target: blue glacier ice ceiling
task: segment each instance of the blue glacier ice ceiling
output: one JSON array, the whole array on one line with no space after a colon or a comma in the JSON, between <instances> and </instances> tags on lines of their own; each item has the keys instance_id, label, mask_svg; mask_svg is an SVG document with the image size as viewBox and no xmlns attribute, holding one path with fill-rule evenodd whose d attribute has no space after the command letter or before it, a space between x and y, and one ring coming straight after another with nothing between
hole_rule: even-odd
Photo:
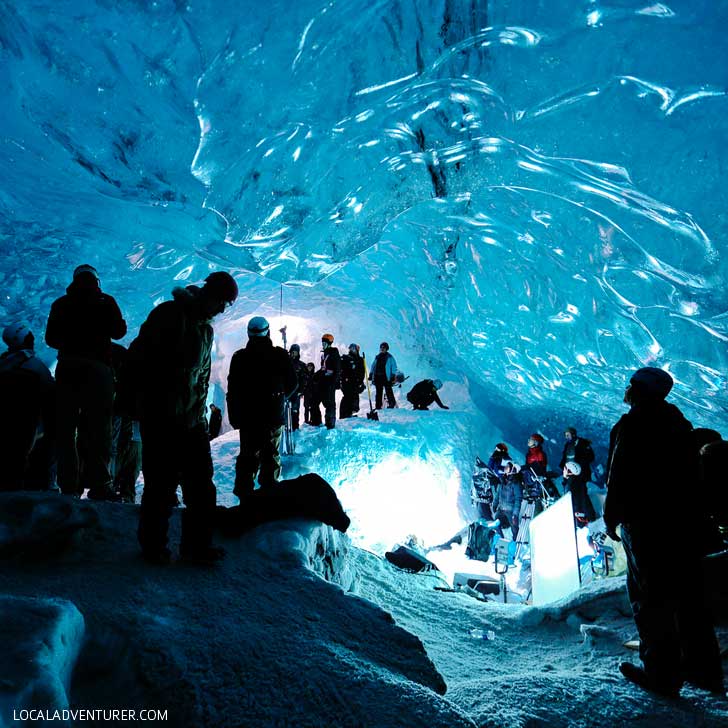
<instances>
[{"instance_id":1,"label":"blue glacier ice ceiling","mask_svg":"<svg viewBox=\"0 0 728 728\"><path fill-rule=\"evenodd\" d=\"M477 406L518 423L578 420L605 425L621 410L620 395L628 371L643 364L667 365L678 381L675 398L698 424L726 425L726 190L723 181L728 133L726 3L704 0L669 2L549 2L538 0L272 0L265 2L100 0L85 2L0 1L0 46L2 113L0 205L2 320L24 317L41 330L51 301L61 293L75 264L91 261L99 268L105 289L117 297L133 329L177 281L199 282L210 269L231 269L245 291L236 309L219 327L230 330L255 308L276 308L281 282L289 309L339 328L348 342L367 328L373 342L390 330L413 371L422 363L463 377ZM346 332L346 321L359 321L357 334Z\"/></svg>"}]
</instances>

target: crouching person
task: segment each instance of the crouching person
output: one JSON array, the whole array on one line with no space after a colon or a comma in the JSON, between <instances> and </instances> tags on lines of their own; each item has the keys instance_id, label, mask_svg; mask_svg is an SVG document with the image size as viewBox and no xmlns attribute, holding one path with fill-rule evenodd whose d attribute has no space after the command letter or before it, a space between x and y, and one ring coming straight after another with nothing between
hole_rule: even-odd
<instances>
[{"instance_id":1,"label":"crouching person","mask_svg":"<svg viewBox=\"0 0 728 728\"><path fill-rule=\"evenodd\" d=\"M240 431L240 452L237 459L234 493L241 500L254 492L256 476L260 487L273 485L279 481L281 471L280 444L284 419L285 400L296 392L298 382L292 362L285 350L271 343L268 320L257 315L249 321L247 329L249 339L246 347L235 352L230 365L227 396L228 414L232 427Z\"/></svg>"},{"instance_id":2,"label":"crouching person","mask_svg":"<svg viewBox=\"0 0 728 728\"><path fill-rule=\"evenodd\" d=\"M168 522L176 502L176 489L181 483L185 507L182 516L180 558L193 563L211 563L223 557L225 551L212 546L212 533L216 502L216 493L205 412L210 373L213 330L210 323L214 316L223 312L237 297L238 289L234 279L224 271L208 275L202 288L193 285L172 290L173 300L162 303L152 310L129 350L127 376L133 379L136 413L140 421L142 442L142 466L144 481L138 535L144 558L155 563L168 563L171 555L167 545Z\"/></svg>"}]
</instances>

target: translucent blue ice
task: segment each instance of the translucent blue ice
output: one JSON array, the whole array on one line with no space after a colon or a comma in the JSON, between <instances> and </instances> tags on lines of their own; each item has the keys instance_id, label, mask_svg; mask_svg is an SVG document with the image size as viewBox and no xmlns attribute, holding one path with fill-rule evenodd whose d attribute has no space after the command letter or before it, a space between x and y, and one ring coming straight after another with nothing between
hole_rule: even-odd
<instances>
[{"instance_id":1,"label":"translucent blue ice","mask_svg":"<svg viewBox=\"0 0 728 728\"><path fill-rule=\"evenodd\" d=\"M604 429L618 413L627 372L645 364L668 367L677 380L675 399L695 422L728 431L726 379L726 141L728 134L726 5L713 0L574 2L455 0L273 0L263 3L214 0L135 2L19 0L0 4L0 90L2 101L0 205L2 321L23 317L42 330L50 303L64 288L75 265L88 261L99 267L105 289L117 297L133 329L175 283L200 281L210 269L225 268L237 273L245 295L220 330L232 341L247 314L278 310L282 282L286 312L307 321L315 341L320 328L338 330L345 341L361 339L373 353L380 338L391 338L413 378L443 371L466 385L474 405L515 435L541 427L557 436L566 422Z\"/></svg>"}]
</instances>

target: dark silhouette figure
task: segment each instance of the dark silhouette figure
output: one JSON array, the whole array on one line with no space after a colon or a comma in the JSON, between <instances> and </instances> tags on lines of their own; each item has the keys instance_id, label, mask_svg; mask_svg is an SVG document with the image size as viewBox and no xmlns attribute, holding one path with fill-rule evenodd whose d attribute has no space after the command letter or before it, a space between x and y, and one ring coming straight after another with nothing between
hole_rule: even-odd
<instances>
[{"instance_id":1,"label":"dark silhouette figure","mask_svg":"<svg viewBox=\"0 0 728 728\"><path fill-rule=\"evenodd\" d=\"M363 359L360 355L360 346L352 342L349 346L348 353L341 358L341 380L342 398L340 404L339 417L343 419L353 416L360 409L359 396L366 387L365 382L365 371Z\"/></svg>"},{"instance_id":2,"label":"dark silhouette figure","mask_svg":"<svg viewBox=\"0 0 728 728\"><path fill-rule=\"evenodd\" d=\"M14 324L5 328L2 337L9 349L0 356L0 401L4 410L0 423L0 491L28 489L45 490L51 486L55 413L55 385L52 375L46 366L35 354L34 347L35 339L29 328L23 324Z\"/></svg>"},{"instance_id":3,"label":"dark silhouette figure","mask_svg":"<svg viewBox=\"0 0 728 728\"><path fill-rule=\"evenodd\" d=\"M596 516L593 506L587 492L587 484L591 478L591 464L594 460L594 454L590 440L578 436L575 427L570 427L565 430L564 435L565 442L559 467L563 474L563 489L565 493L568 488L572 495L572 504L575 518L577 525L582 526L594 520Z\"/></svg>"},{"instance_id":4,"label":"dark silhouette figure","mask_svg":"<svg viewBox=\"0 0 728 728\"><path fill-rule=\"evenodd\" d=\"M260 487L271 486L279 482L281 470L280 445L284 420L284 408L286 399L293 394L298 384L292 361L284 349L273 345L271 340L268 321L259 315L249 321L247 329L249 339L245 348L238 350L233 356L229 370L227 399L228 413L231 425L240 432L240 452L237 459L234 492L241 501L254 492L256 476Z\"/></svg>"},{"instance_id":5,"label":"dark silhouette figure","mask_svg":"<svg viewBox=\"0 0 728 728\"><path fill-rule=\"evenodd\" d=\"M291 426L294 431L299 429L300 425L300 408L301 400L305 393L310 375L306 364L303 363L300 358L300 346L297 344L292 344L289 350L289 356L296 375L297 383L296 390L290 399L291 411Z\"/></svg>"},{"instance_id":6,"label":"dark silhouette figure","mask_svg":"<svg viewBox=\"0 0 728 728\"><path fill-rule=\"evenodd\" d=\"M392 354L389 353L389 344L383 341L380 345L380 350L376 357L371 367L370 378L375 386L375 409L381 409L383 405L383 391L386 395L388 409L396 407L396 402L393 390L397 369L396 361Z\"/></svg>"},{"instance_id":7,"label":"dark silhouette figure","mask_svg":"<svg viewBox=\"0 0 728 728\"><path fill-rule=\"evenodd\" d=\"M220 408L212 402L210 405L210 413L208 431L209 440L211 441L217 438L220 434L222 423L222 412Z\"/></svg>"},{"instance_id":8,"label":"dark silhouette figure","mask_svg":"<svg viewBox=\"0 0 728 728\"><path fill-rule=\"evenodd\" d=\"M429 379L425 379L415 385L407 395L407 400L413 405L413 409L418 410L426 410L435 402L441 409L449 409L449 407L443 404L438 395L438 390L442 388L442 382L438 379L433 380Z\"/></svg>"},{"instance_id":9,"label":"dark silhouette figure","mask_svg":"<svg viewBox=\"0 0 728 728\"><path fill-rule=\"evenodd\" d=\"M334 338L332 334L326 332L322 337L322 345L321 366L316 375L316 381L319 399L325 410L324 420L327 429L335 429L336 417L336 406L335 397L336 389L340 386L341 368L341 358L338 349L333 346ZM318 418L320 423L320 413Z\"/></svg>"},{"instance_id":10,"label":"dark silhouette figure","mask_svg":"<svg viewBox=\"0 0 728 728\"><path fill-rule=\"evenodd\" d=\"M683 487L699 478L698 452L691 424L676 406L664 401L674 382L669 374L661 369L648 367L638 370L632 377L623 397L630 409L612 428L607 472L607 494L604 515L608 535L617 540L616 529L619 524L628 564L627 587L640 640L641 668L629 663L619 665L624 676L644 688L671 697L677 696L684 681L717 693L723 691L723 678L718 644L704 601L701 587L685 590L675 584L675 574L695 574L700 572L700 560L705 548L694 539L685 539L681 546L666 553L664 546L664 529L675 517L675 503L680 503Z\"/></svg>"},{"instance_id":11,"label":"dark silhouette figure","mask_svg":"<svg viewBox=\"0 0 728 728\"><path fill-rule=\"evenodd\" d=\"M167 543L168 522L176 501L176 489L181 483L185 507L182 516L180 556L191 562L210 563L222 557L224 552L211 546L216 494L205 413L210 373L213 333L210 321L234 302L239 291L234 279L223 271L208 275L202 288L193 285L172 290L173 300L162 303L152 310L129 349L128 386L134 393L134 408L141 425L144 484L138 534L144 557L152 562L165 563L171 558Z\"/></svg>"},{"instance_id":12,"label":"dark silhouette figure","mask_svg":"<svg viewBox=\"0 0 728 728\"><path fill-rule=\"evenodd\" d=\"M306 365L307 377L303 391L305 422L312 425L321 425L321 415L318 406L318 402L317 385L315 379L315 364L309 361Z\"/></svg>"},{"instance_id":13,"label":"dark silhouette figure","mask_svg":"<svg viewBox=\"0 0 728 728\"><path fill-rule=\"evenodd\" d=\"M80 433L84 446L83 477L91 498L115 499L109 470L112 442L112 415L114 396L114 383L111 365L111 339L120 339L127 333L127 327L115 299L102 292L96 270L91 265L81 265L75 269L72 283L68 286L66 294L52 304L45 334L46 344L58 350L58 365L56 370L58 482L63 494L81 495L82 488L77 438Z\"/></svg>"}]
</instances>

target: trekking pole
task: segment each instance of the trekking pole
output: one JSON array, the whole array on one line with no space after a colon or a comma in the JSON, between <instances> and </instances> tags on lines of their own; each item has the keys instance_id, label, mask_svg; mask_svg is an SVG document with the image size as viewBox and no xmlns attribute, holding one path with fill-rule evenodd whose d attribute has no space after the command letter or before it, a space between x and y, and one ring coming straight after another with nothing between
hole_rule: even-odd
<instances>
[{"instance_id":1,"label":"trekking pole","mask_svg":"<svg viewBox=\"0 0 728 728\"><path fill-rule=\"evenodd\" d=\"M365 353L362 351L362 357L365 373L365 379L367 386L368 397L370 406L370 411L367 415L367 418L378 422L379 418L378 413L374 409L372 403L368 368L367 366Z\"/></svg>"}]
</instances>

